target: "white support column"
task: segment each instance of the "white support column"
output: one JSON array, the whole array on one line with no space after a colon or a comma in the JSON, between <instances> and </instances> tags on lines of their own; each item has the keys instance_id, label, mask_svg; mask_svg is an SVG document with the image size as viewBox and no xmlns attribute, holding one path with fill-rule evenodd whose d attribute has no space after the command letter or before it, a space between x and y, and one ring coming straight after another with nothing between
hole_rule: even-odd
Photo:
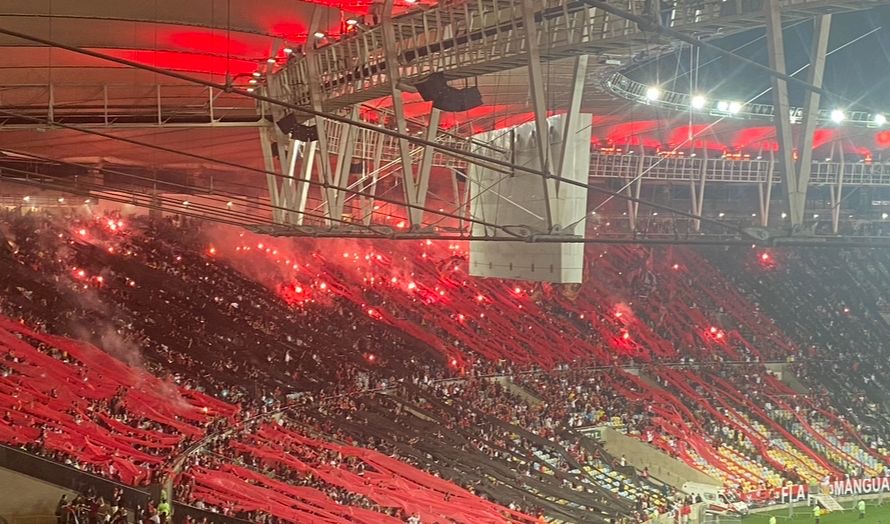
<instances>
[{"instance_id":1,"label":"white support column","mask_svg":"<svg viewBox=\"0 0 890 524\"><path fill-rule=\"evenodd\" d=\"M285 204L286 210L284 217L285 222L295 223L297 213L294 213L296 200L296 186L294 176L296 169L296 162L299 155L299 143L295 140L285 137L286 141L283 143L279 140L279 163L281 167L281 173L283 177L281 189L279 191L279 196L283 195ZM286 149L283 147L286 143Z\"/></svg>"},{"instance_id":2,"label":"white support column","mask_svg":"<svg viewBox=\"0 0 890 524\"><path fill-rule=\"evenodd\" d=\"M775 165L775 153L770 149L769 159L766 176L766 190L763 199L763 204L761 207L761 215L760 223L762 227L768 227L771 207L771 202Z\"/></svg>"},{"instance_id":3,"label":"white support column","mask_svg":"<svg viewBox=\"0 0 890 524\"><path fill-rule=\"evenodd\" d=\"M349 173L355 150L356 139L360 129L353 126L344 124L345 129L342 132L346 134L340 137L336 163L336 167L332 184L339 187L348 187ZM346 194L341 191L333 191L334 200L328 204L332 217L341 218L343 213ZM357 105L352 107L351 111L349 116L351 120L358 120L360 113L360 107Z\"/></svg>"},{"instance_id":4,"label":"white support column","mask_svg":"<svg viewBox=\"0 0 890 524\"><path fill-rule=\"evenodd\" d=\"M378 133L376 137L374 155L373 161L371 167L370 182L367 176L363 177L360 186L360 190L363 194L360 198L360 204L363 224L371 225L375 203L376 188L379 177L379 173L382 167L382 162L383 150L385 145L386 135Z\"/></svg>"},{"instance_id":5,"label":"white support column","mask_svg":"<svg viewBox=\"0 0 890 524\"><path fill-rule=\"evenodd\" d=\"M793 154L794 145L790 117L790 106L787 81L776 76L772 76L772 91L775 109L776 132L779 149L781 170L786 191L790 218L792 227L800 227L803 222L803 215L806 193L800 194ZM769 66L777 72L785 74L786 70L786 63L779 0L764 0L764 13L766 20L766 30L769 61Z\"/></svg>"},{"instance_id":6,"label":"white support column","mask_svg":"<svg viewBox=\"0 0 890 524\"><path fill-rule=\"evenodd\" d=\"M459 217L458 222L458 227L459 231L463 231L464 225L464 215L466 211L466 206L464 198L464 193L461 193L456 169L450 169L451 175L452 189L454 200L454 208L456 213ZM465 185L470 186L467 182Z\"/></svg>"},{"instance_id":7,"label":"white support column","mask_svg":"<svg viewBox=\"0 0 890 524\"><path fill-rule=\"evenodd\" d=\"M843 183L845 168L845 157L843 149L838 143L839 157L839 162L837 178L836 182L830 188L832 211L832 230L833 234L838 234L839 230L839 219L842 207L843 195Z\"/></svg>"},{"instance_id":8,"label":"white support column","mask_svg":"<svg viewBox=\"0 0 890 524\"><path fill-rule=\"evenodd\" d=\"M393 22L392 11L394 0L385 0L382 24L384 54L387 65L387 77L389 81L397 130L402 135L407 134L407 128L402 97L402 92L398 87L401 80L397 52L398 39L395 34ZM402 164L402 178L406 205L424 205L416 201L418 183L414 178L410 143L405 139L399 137L398 142L399 152ZM411 228L416 228L422 226L423 216L422 210L412 207L406 207L406 215Z\"/></svg>"},{"instance_id":9,"label":"white support column","mask_svg":"<svg viewBox=\"0 0 890 524\"><path fill-rule=\"evenodd\" d=\"M310 186L309 182L312 176L312 172L317 144L316 142L303 143L301 156L300 175L296 190L296 196L295 200L296 208L299 212L296 216L293 223L296 225L303 225L304 221L304 214L306 207Z\"/></svg>"},{"instance_id":10,"label":"white support column","mask_svg":"<svg viewBox=\"0 0 890 524\"><path fill-rule=\"evenodd\" d=\"M802 217L806 199L806 192L808 187L812 169L813 137L816 127L820 101L820 94L809 89L805 96L802 129L798 144L799 158L796 164L797 193L801 199L800 210ZM832 18L830 14L817 17L814 21L814 29L810 54L810 67L808 68L806 81L817 87L822 87L827 49Z\"/></svg>"},{"instance_id":11,"label":"white support column","mask_svg":"<svg viewBox=\"0 0 890 524\"><path fill-rule=\"evenodd\" d=\"M270 131L268 128L258 128L264 163L264 169L267 173L266 176L270 202L272 206L272 218L275 223L280 224L284 224L284 214L282 208L286 208L286 202L282 202L279 193L278 182L277 177L273 174L278 171L272 152L272 141L269 135Z\"/></svg>"},{"instance_id":12,"label":"white support column","mask_svg":"<svg viewBox=\"0 0 890 524\"><path fill-rule=\"evenodd\" d=\"M529 80L533 109L536 125L536 134L541 170L548 174L552 174L550 152L550 137L546 106L546 95L541 64L541 59L535 20L535 0L522 0L523 26L528 57ZM542 176L544 208L548 230L553 230L553 211L551 207L551 181Z\"/></svg>"},{"instance_id":13,"label":"white support column","mask_svg":"<svg viewBox=\"0 0 890 524\"><path fill-rule=\"evenodd\" d=\"M565 161L571 153L572 138L579 124L579 117L584 90L589 56L585 54L576 58L571 92L568 110L566 115L562 138L561 151L558 161L558 165L557 172L561 178L568 178L569 174L566 167L569 164ZM557 196L559 192L560 184L557 180L556 186Z\"/></svg>"},{"instance_id":14,"label":"white support column","mask_svg":"<svg viewBox=\"0 0 890 524\"><path fill-rule=\"evenodd\" d=\"M703 153L698 183L698 188L693 187L693 196L694 204L693 211L695 215L701 216L703 211L704 194L705 190L706 178L708 159L707 149L705 149ZM701 221L698 219L693 219L693 228L695 232L699 232L701 228Z\"/></svg>"},{"instance_id":15,"label":"white support column","mask_svg":"<svg viewBox=\"0 0 890 524\"><path fill-rule=\"evenodd\" d=\"M423 155L420 166L418 180L414 201L422 204L426 203L429 186L430 175L436 151L432 146L424 146ZM425 139L430 142L435 142L437 138L439 127L441 113L440 109L432 108L429 118Z\"/></svg>"},{"instance_id":16,"label":"white support column","mask_svg":"<svg viewBox=\"0 0 890 524\"><path fill-rule=\"evenodd\" d=\"M314 121L318 134L318 141L316 159L319 170L319 178L321 182L330 186L334 185L332 169L327 133L324 119L315 116ZM324 111L322 95L320 91L320 73L316 59L316 50L313 42L307 42L305 47L306 53L306 62L310 95L312 108L316 111L320 112ZM328 187L323 190L323 199L325 203L325 213L329 219L333 218L340 219L341 217L336 215L336 206L330 203L336 203L338 190ZM313 10L313 14L309 25L308 34L313 35L319 28L321 23L322 7L316 6ZM328 220L328 226L334 226L337 222Z\"/></svg>"},{"instance_id":17,"label":"white support column","mask_svg":"<svg viewBox=\"0 0 890 524\"><path fill-rule=\"evenodd\" d=\"M627 180L625 190L628 196L638 199L641 193L642 179L645 172L644 165L645 152L641 147L640 155L638 161L636 174L634 177ZM630 231L635 233L639 206L638 201L627 200L629 225Z\"/></svg>"}]
</instances>

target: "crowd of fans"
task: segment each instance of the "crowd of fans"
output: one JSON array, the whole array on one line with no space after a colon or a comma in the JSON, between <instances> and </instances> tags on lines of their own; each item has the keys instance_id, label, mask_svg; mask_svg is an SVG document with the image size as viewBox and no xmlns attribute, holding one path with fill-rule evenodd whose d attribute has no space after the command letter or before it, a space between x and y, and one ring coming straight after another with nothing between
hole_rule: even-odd
<instances>
[{"instance_id":1,"label":"crowd of fans","mask_svg":"<svg viewBox=\"0 0 890 524\"><path fill-rule=\"evenodd\" d=\"M575 522L605 522L617 516L641 522L661 513L682 511L683 495L646 471L635 471L578 430L603 424L619 429L745 492L833 477L885 474L887 421L882 354L890 260L844 254L805 256L680 249L588 248L589 276L582 287L470 279L463 245L273 241L234 230L207 230L188 222L107 216L57 218L32 214L4 216L0 226L0 329L0 438L12 445L127 484L142 485L176 476L175 499L219 513L271 524L317 514L355 522L426 521L459 510L469 522L483 514L530 523L540 515ZM779 362L803 383L796 390L767 370L767 362ZM819 279L818 269L832 270L837 279ZM797 299L812 309L791 307Z\"/></svg>"}]
</instances>

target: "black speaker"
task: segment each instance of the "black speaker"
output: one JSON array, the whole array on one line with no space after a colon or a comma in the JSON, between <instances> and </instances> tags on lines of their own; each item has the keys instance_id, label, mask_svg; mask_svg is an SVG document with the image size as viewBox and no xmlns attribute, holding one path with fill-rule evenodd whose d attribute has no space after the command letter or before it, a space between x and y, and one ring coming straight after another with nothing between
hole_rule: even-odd
<instances>
[{"instance_id":1,"label":"black speaker","mask_svg":"<svg viewBox=\"0 0 890 524\"><path fill-rule=\"evenodd\" d=\"M435 108L448 112L461 112L481 106L483 102L481 93L477 87L471 87L463 89L454 88L447 84L443 72L432 74L423 81L415 85L422 98L426 101L432 101Z\"/></svg>"},{"instance_id":2,"label":"black speaker","mask_svg":"<svg viewBox=\"0 0 890 524\"><path fill-rule=\"evenodd\" d=\"M295 113L289 113L275 123L283 134L289 135L292 138L304 142L310 142L319 140L316 126L306 126L298 123Z\"/></svg>"},{"instance_id":3,"label":"black speaker","mask_svg":"<svg viewBox=\"0 0 890 524\"><path fill-rule=\"evenodd\" d=\"M452 88L447 83L443 73L439 72L430 75L422 82L414 84L424 101L434 101L442 96L444 92Z\"/></svg>"},{"instance_id":4,"label":"black speaker","mask_svg":"<svg viewBox=\"0 0 890 524\"><path fill-rule=\"evenodd\" d=\"M481 93L477 87L473 87L462 89L457 89L449 87L449 91L443 96L438 99L433 101L433 107L448 112L457 112L466 111L481 106L483 103Z\"/></svg>"}]
</instances>

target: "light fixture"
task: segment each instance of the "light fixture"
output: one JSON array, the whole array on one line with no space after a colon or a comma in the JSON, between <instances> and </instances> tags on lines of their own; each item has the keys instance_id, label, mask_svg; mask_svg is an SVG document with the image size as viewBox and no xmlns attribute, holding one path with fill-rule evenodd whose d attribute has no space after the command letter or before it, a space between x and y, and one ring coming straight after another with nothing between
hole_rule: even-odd
<instances>
[{"instance_id":1,"label":"light fixture","mask_svg":"<svg viewBox=\"0 0 890 524\"><path fill-rule=\"evenodd\" d=\"M277 63L277 59L275 57L271 57L267 59L267 63L271 64L275 64Z\"/></svg>"},{"instance_id":2,"label":"light fixture","mask_svg":"<svg viewBox=\"0 0 890 524\"><path fill-rule=\"evenodd\" d=\"M417 0L405 0L405 3L408 4L413 4L417 2Z\"/></svg>"},{"instance_id":3,"label":"light fixture","mask_svg":"<svg viewBox=\"0 0 890 524\"><path fill-rule=\"evenodd\" d=\"M735 114L739 112L742 108L742 104L738 102L734 101L728 103L728 112L731 114Z\"/></svg>"},{"instance_id":4,"label":"light fixture","mask_svg":"<svg viewBox=\"0 0 890 524\"><path fill-rule=\"evenodd\" d=\"M318 31L314 33L314 36L319 39L325 38L325 33L320 31Z\"/></svg>"},{"instance_id":5,"label":"light fixture","mask_svg":"<svg viewBox=\"0 0 890 524\"><path fill-rule=\"evenodd\" d=\"M357 19L351 18L346 20L346 24L349 26L353 26L358 25L359 21Z\"/></svg>"},{"instance_id":6,"label":"light fixture","mask_svg":"<svg viewBox=\"0 0 890 524\"><path fill-rule=\"evenodd\" d=\"M830 116L831 121L835 123L840 123L845 120L846 117L844 112L839 109L835 109L831 111Z\"/></svg>"},{"instance_id":7,"label":"light fixture","mask_svg":"<svg viewBox=\"0 0 890 524\"><path fill-rule=\"evenodd\" d=\"M785 212L781 213L781 215L780 215L782 219L786 219L787 217L787 213L783 213Z\"/></svg>"},{"instance_id":8,"label":"light fixture","mask_svg":"<svg viewBox=\"0 0 890 524\"><path fill-rule=\"evenodd\" d=\"M234 202L230 201L226 203L226 207L228 208L232 208L234 204L232 203Z\"/></svg>"},{"instance_id":9,"label":"light fixture","mask_svg":"<svg viewBox=\"0 0 890 524\"><path fill-rule=\"evenodd\" d=\"M814 219L818 219L820 215L818 214L814 214L813 217Z\"/></svg>"},{"instance_id":10,"label":"light fixture","mask_svg":"<svg viewBox=\"0 0 890 524\"><path fill-rule=\"evenodd\" d=\"M85 205L88 205L92 203L91 200L92 199L86 199L84 202Z\"/></svg>"},{"instance_id":11,"label":"light fixture","mask_svg":"<svg viewBox=\"0 0 890 524\"><path fill-rule=\"evenodd\" d=\"M255 89L253 87L249 87L245 90L250 93L254 92Z\"/></svg>"},{"instance_id":12,"label":"light fixture","mask_svg":"<svg viewBox=\"0 0 890 524\"><path fill-rule=\"evenodd\" d=\"M722 100L717 103L717 109L722 112L727 112L729 107L729 102Z\"/></svg>"},{"instance_id":13,"label":"light fixture","mask_svg":"<svg viewBox=\"0 0 890 524\"><path fill-rule=\"evenodd\" d=\"M293 49L289 47L284 47L282 51L286 54L290 54L293 53Z\"/></svg>"},{"instance_id":14,"label":"light fixture","mask_svg":"<svg viewBox=\"0 0 890 524\"><path fill-rule=\"evenodd\" d=\"M658 100L661 96L661 90L657 87L653 86L648 88L647 89L645 95L648 100L653 101Z\"/></svg>"},{"instance_id":15,"label":"light fixture","mask_svg":"<svg viewBox=\"0 0 890 524\"><path fill-rule=\"evenodd\" d=\"M252 84L257 84L257 80L258 79L252 78L248 81L250 83L248 84L254 85Z\"/></svg>"},{"instance_id":16,"label":"light fixture","mask_svg":"<svg viewBox=\"0 0 890 524\"><path fill-rule=\"evenodd\" d=\"M30 201L30 196L25 196L24 195L23 200L26 202Z\"/></svg>"},{"instance_id":17,"label":"light fixture","mask_svg":"<svg viewBox=\"0 0 890 524\"><path fill-rule=\"evenodd\" d=\"M874 115L873 120L876 126L882 126L887 123L887 118L882 114L879 113Z\"/></svg>"},{"instance_id":18,"label":"light fixture","mask_svg":"<svg viewBox=\"0 0 890 524\"><path fill-rule=\"evenodd\" d=\"M888 213L882 213L882 219L886 220L888 217Z\"/></svg>"},{"instance_id":19,"label":"light fixture","mask_svg":"<svg viewBox=\"0 0 890 524\"><path fill-rule=\"evenodd\" d=\"M706 100L704 96L700 95L693 95L690 101L690 104L693 109L702 109L706 104Z\"/></svg>"},{"instance_id":20,"label":"light fixture","mask_svg":"<svg viewBox=\"0 0 890 524\"><path fill-rule=\"evenodd\" d=\"M190 205L190 202L186 200L182 202L182 206L185 206L186 207Z\"/></svg>"},{"instance_id":21,"label":"light fixture","mask_svg":"<svg viewBox=\"0 0 890 524\"><path fill-rule=\"evenodd\" d=\"M262 73L258 71L254 71L252 74L252 76L258 78L262 76Z\"/></svg>"},{"instance_id":22,"label":"light fixture","mask_svg":"<svg viewBox=\"0 0 890 524\"><path fill-rule=\"evenodd\" d=\"M64 197L59 197L58 200L59 203L64 203L65 200Z\"/></svg>"},{"instance_id":23,"label":"light fixture","mask_svg":"<svg viewBox=\"0 0 890 524\"><path fill-rule=\"evenodd\" d=\"M725 215L726 214L722 212L721 211L718 215L719 218L723 218Z\"/></svg>"}]
</instances>

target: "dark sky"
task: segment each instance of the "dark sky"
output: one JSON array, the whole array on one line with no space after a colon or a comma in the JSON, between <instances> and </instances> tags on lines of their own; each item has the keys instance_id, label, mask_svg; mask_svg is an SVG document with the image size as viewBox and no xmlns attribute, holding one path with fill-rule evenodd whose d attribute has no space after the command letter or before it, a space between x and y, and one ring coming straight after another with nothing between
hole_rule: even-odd
<instances>
[{"instance_id":1,"label":"dark sky","mask_svg":"<svg viewBox=\"0 0 890 524\"><path fill-rule=\"evenodd\" d=\"M876 32L828 56L823 88L838 96L822 100L821 106L828 108L838 107L890 113L890 5L871 10L834 16L829 43L829 52L877 28ZM770 86L770 77L764 72L730 58L721 57L713 52L701 50L698 71L698 91L707 95L709 99L749 100ZM647 83L660 83L663 88L683 92L690 89L689 52L687 46L682 52L647 63L632 72L629 76ZM806 21L785 28L785 38L788 74L809 62L809 51L812 34L812 22ZM764 31L760 29L710 42L763 64L768 64ZM801 105L806 89L790 83L792 105ZM768 93L756 101L764 103L773 103ZM806 79L805 70L795 76Z\"/></svg>"}]
</instances>

